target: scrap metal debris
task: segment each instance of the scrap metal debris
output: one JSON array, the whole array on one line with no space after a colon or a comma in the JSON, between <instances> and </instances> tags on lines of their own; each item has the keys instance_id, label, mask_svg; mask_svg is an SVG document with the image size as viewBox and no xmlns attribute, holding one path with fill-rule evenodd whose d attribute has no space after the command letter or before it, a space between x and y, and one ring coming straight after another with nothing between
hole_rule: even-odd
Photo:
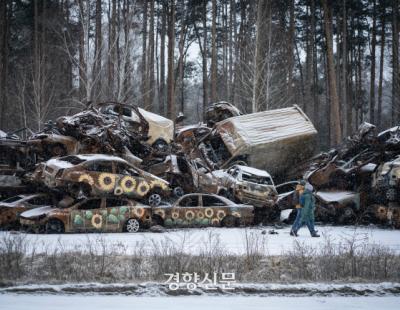
<instances>
[{"instance_id":1,"label":"scrap metal debris","mask_svg":"<svg viewBox=\"0 0 400 310\"><path fill-rule=\"evenodd\" d=\"M26 129L11 133L0 131L0 194L2 199L9 198L0 203L0 228L22 225L26 230L50 232L95 231L123 231L134 232L148 227L233 226L275 222L279 217L280 211L293 208L292 193L301 178L307 179L316 189L315 195L317 203L316 218L320 221L343 224L370 223L389 225L400 229L400 209L398 202L400 195L400 127L395 127L377 134L374 124L363 123L356 134L346 139L338 148L314 157L317 132L310 120L298 106L243 115L233 104L225 102L212 103L206 110L206 123L186 126L132 105L113 102L88 104L88 109L73 115L60 117L55 122L49 121L41 132L31 133ZM23 131L26 140L16 135ZM274 181L283 182L276 186Z\"/></svg>"},{"instance_id":2,"label":"scrap metal debris","mask_svg":"<svg viewBox=\"0 0 400 310\"><path fill-rule=\"evenodd\" d=\"M320 220L337 223L371 223L388 224L398 228L400 224L400 220L398 216L400 209L398 202L399 188L398 175L400 176L399 162L400 148L400 127L394 127L377 134L375 125L367 123L362 123L354 135L345 139L339 147L318 155L311 162L308 170L304 176L317 190L316 197L319 202L317 212L317 216Z\"/></svg>"}]
</instances>

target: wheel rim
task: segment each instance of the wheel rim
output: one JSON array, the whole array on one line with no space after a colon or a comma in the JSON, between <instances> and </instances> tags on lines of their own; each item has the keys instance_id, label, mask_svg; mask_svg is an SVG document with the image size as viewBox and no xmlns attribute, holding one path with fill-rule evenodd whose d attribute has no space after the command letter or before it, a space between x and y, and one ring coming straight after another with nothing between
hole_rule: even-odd
<instances>
[{"instance_id":1,"label":"wheel rim","mask_svg":"<svg viewBox=\"0 0 400 310\"><path fill-rule=\"evenodd\" d=\"M52 233L61 233L62 231L61 224L59 222L55 222L53 221L46 224L48 225L47 230L47 232Z\"/></svg>"},{"instance_id":2,"label":"wheel rim","mask_svg":"<svg viewBox=\"0 0 400 310\"><path fill-rule=\"evenodd\" d=\"M184 192L182 188L180 187L175 187L173 191L175 196L179 197L183 196Z\"/></svg>"},{"instance_id":3,"label":"wheel rim","mask_svg":"<svg viewBox=\"0 0 400 310\"><path fill-rule=\"evenodd\" d=\"M229 227L234 227L235 225L235 218L229 216L225 218L224 221L224 226Z\"/></svg>"},{"instance_id":4,"label":"wheel rim","mask_svg":"<svg viewBox=\"0 0 400 310\"><path fill-rule=\"evenodd\" d=\"M149 204L152 206L156 206L160 204L161 200L161 196L158 194L151 194L149 198Z\"/></svg>"},{"instance_id":5,"label":"wheel rim","mask_svg":"<svg viewBox=\"0 0 400 310\"><path fill-rule=\"evenodd\" d=\"M127 232L137 232L139 230L140 226L139 221L136 219L129 219L127 223L126 228Z\"/></svg>"}]
</instances>

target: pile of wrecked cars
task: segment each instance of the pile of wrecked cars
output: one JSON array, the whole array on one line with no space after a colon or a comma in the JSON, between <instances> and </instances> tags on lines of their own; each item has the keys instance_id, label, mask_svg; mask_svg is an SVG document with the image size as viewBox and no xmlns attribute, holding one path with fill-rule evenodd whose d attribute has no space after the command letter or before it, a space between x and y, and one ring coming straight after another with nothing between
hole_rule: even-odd
<instances>
[{"instance_id":1,"label":"pile of wrecked cars","mask_svg":"<svg viewBox=\"0 0 400 310\"><path fill-rule=\"evenodd\" d=\"M397 203L400 192L400 144L396 140L400 135L399 127L377 134L373 125L364 123L355 135L346 139L338 148L316 156L317 132L311 121L298 106L243 115L235 106L225 102L213 103L206 111L206 123L184 126L166 118L129 104L108 102L97 104L90 104L87 109L74 115L60 117L54 122L49 122L41 132L32 134L26 139L21 139L16 133L0 133L0 229L21 228L28 231L52 233L75 232L136 232L157 225L167 227L230 227L272 223L278 219L282 210L293 209L292 194L301 177L307 180L317 189L315 195L317 202L316 217L318 221L342 224L368 223L387 224L400 228L400 209Z\"/></svg>"},{"instance_id":2,"label":"pile of wrecked cars","mask_svg":"<svg viewBox=\"0 0 400 310\"><path fill-rule=\"evenodd\" d=\"M318 220L325 222L332 222L342 224L369 224L373 223L387 225L396 228L400 228L399 182L400 170L398 165L400 152L400 127L395 127L377 134L375 125L367 123L362 123L356 134L344 140L342 144L326 153L322 153L313 158L304 176L316 189L317 209L316 216Z\"/></svg>"},{"instance_id":3,"label":"pile of wrecked cars","mask_svg":"<svg viewBox=\"0 0 400 310\"><path fill-rule=\"evenodd\" d=\"M124 231L133 232L156 225L168 227L240 226L253 224L261 218L278 212L276 202L278 197L272 177L266 170L249 167L242 161L225 168L210 163L210 159L204 156L194 157L193 152L201 149L199 138L211 133L212 129L204 125L175 128L174 122L163 117L134 106L112 102L89 105L86 110L71 116L60 117L54 122L47 123L43 131L34 134L24 140L15 135L3 134L0 140L1 174L1 195L4 200L0 204L0 228L5 229L22 228L29 231L53 233L89 231ZM208 111L208 123L219 123L222 117L244 117L237 109L226 103L216 103L214 112L211 106ZM224 112L224 106L229 106L230 112Z\"/></svg>"}]
</instances>

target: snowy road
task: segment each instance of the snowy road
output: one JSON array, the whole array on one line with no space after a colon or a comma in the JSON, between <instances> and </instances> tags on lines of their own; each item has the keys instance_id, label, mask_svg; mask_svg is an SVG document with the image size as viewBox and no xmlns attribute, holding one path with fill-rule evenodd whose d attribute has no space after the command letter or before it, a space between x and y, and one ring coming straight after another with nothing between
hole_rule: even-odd
<instances>
[{"instance_id":1,"label":"snowy road","mask_svg":"<svg viewBox=\"0 0 400 310\"><path fill-rule=\"evenodd\" d=\"M274 227L232 228L215 228L172 230L162 233L142 232L133 234L123 233L95 234L74 234L50 235L20 234L36 252L49 252L56 248L63 251L86 249L89 243L104 241L107 246L123 248L124 253L128 254L138 250L152 251L169 241L176 247L188 253L198 253L210 247L210 237L214 245L218 238L220 245L223 249L232 253L241 254L246 252L246 237L251 240L257 239L259 244L264 244L263 251L271 255L278 255L294 248L295 240L307 246L320 247L325 243L328 237L333 244L345 243L354 238L361 244L374 244L383 245L400 254L400 231L373 227L321 226L317 227L322 238L311 238L306 228L301 229L299 238L294 238L289 235L289 227L274 230L279 234L268 234ZM0 239L8 234L7 232L0 232Z\"/></svg>"},{"instance_id":2,"label":"snowy road","mask_svg":"<svg viewBox=\"0 0 400 310\"><path fill-rule=\"evenodd\" d=\"M204 297L179 297L175 298L167 297L142 297L120 296L81 296L77 295L69 296L45 295L0 295L0 304L2 309L7 310L24 310L49 309L49 304L52 310L82 309L89 310L116 309L121 310L144 309L148 310L155 309L192 310L209 308L214 309L227 309L231 310L248 309L256 310L261 309L276 310L291 310L296 309L319 310L355 309L359 310L380 309L390 310L391 309L399 309L400 297Z\"/></svg>"}]
</instances>

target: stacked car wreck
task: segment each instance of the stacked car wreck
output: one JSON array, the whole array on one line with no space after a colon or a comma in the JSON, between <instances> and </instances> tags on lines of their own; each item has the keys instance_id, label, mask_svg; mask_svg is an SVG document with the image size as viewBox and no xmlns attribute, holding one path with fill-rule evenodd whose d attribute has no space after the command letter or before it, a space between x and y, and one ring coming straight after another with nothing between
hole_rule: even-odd
<instances>
[{"instance_id":1,"label":"stacked car wreck","mask_svg":"<svg viewBox=\"0 0 400 310\"><path fill-rule=\"evenodd\" d=\"M400 227L400 216L396 202L400 191L400 148L397 142L397 127L376 135L374 125L363 124L357 134L347 139L339 148L315 157L317 132L312 123L298 106L243 115L237 108L225 101L210 105L206 112L206 124L179 126L171 120L132 105L110 102L88 105L87 109L74 115L60 117L54 122L47 123L43 131L33 134L25 140L18 137L19 132L0 135L0 193L3 200L0 204L0 225L2 229L21 228L31 231L52 233L71 232L134 232L156 225L171 227L238 226L272 222L278 219L281 210L293 208L290 195L299 179L305 177L317 190L317 218L322 221L337 223L375 222Z\"/></svg>"},{"instance_id":2,"label":"stacked car wreck","mask_svg":"<svg viewBox=\"0 0 400 310\"><path fill-rule=\"evenodd\" d=\"M316 196L318 203L317 218L322 221L344 224L361 223L365 224L372 223L384 224L400 228L400 210L398 202L398 160L400 153L400 127L395 127L380 133L376 133L376 127L368 123L362 123L359 128L357 133L346 139L337 149L333 149L326 153L322 153L313 159L305 176L309 181L317 189Z\"/></svg>"}]
</instances>

